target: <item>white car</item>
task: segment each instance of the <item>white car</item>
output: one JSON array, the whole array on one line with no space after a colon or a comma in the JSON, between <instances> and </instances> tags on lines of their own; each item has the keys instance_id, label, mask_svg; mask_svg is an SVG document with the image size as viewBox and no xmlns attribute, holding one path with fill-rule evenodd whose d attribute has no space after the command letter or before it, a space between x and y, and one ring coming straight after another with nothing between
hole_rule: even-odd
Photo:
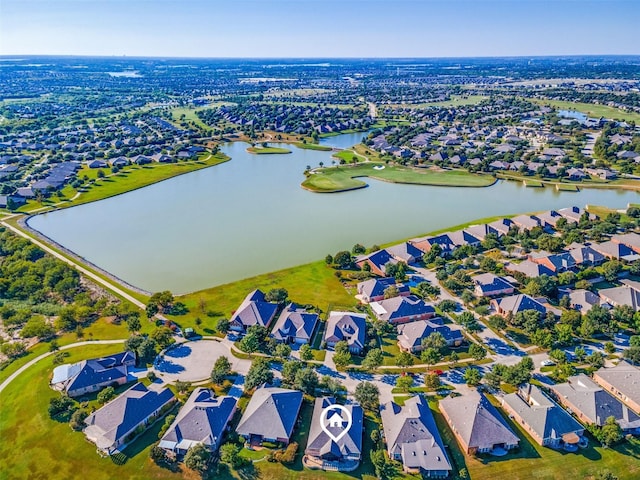
<instances>
[{"instance_id":1,"label":"white car","mask_svg":"<svg viewBox=\"0 0 640 480\"><path fill-rule=\"evenodd\" d=\"M556 364L555 362L549 359L545 359L547 360L543 360L541 363L542 366L555 366Z\"/></svg>"}]
</instances>

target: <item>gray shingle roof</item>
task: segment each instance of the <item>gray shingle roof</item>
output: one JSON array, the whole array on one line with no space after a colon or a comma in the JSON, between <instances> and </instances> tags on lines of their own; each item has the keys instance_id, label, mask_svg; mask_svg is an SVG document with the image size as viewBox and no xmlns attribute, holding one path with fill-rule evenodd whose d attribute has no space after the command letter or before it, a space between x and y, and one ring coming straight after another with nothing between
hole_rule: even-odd
<instances>
[{"instance_id":1,"label":"gray shingle roof","mask_svg":"<svg viewBox=\"0 0 640 480\"><path fill-rule=\"evenodd\" d=\"M277 340L282 341L287 341L291 338L305 339L309 342L319 318L317 314L308 312L304 309L296 308L292 303L283 310L276 323L272 332L272 336Z\"/></svg>"},{"instance_id":2,"label":"gray shingle roof","mask_svg":"<svg viewBox=\"0 0 640 480\"><path fill-rule=\"evenodd\" d=\"M316 399L314 407L307 445L305 453L317 457L345 457L351 455L362 455L363 427L363 409L358 405L350 404L344 406L351 413L352 423L347 434L340 438L337 442L330 438L327 434L321 427L321 417L323 410L327 407L336 403L335 397L322 397ZM343 430L339 428L327 427L330 432L336 436Z\"/></svg>"},{"instance_id":3,"label":"gray shingle roof","mask_svg":"<svg viewBox=\"0 0 640 480\"><path fill-rule=\"evenodd\" d=\"M442 334L448 345L452 345L457 341L462 341L464 338L460 329L452 329L445 325L440 324L431 320L421 320L397 326L398 334L398 341L404 349L412 349L420 347L423 339L436 332Z\"/></svg>"},{"instance_id":4,"label":"gray shingle roof","mask_svg":"<svg viewBox=\"0 0 640 480\"><path fill-rule=\"evenodd\" d=\"M96 444L101 449L108 449L156 411L174 399L174 395L169 389L165 388L159 391L147 389L143 383L138 383L86 418L85 422L87 426L84 431L88 438Z\"/></svg>"},{"instance_id":5,"label":"gray shingle roof","mask_svg":"<svg viewBox=\"0 0 640 480\"><path fill-rule=\"evenodd\" d=\"M568 413L548 397L537 386L529 385L522 388L517 392L503 396L503 402L509 405L522 419L535 432L543 439L561 439L564 434L571 433L580 433L584 431L584 427L579 423Z\"/></svg>"},{"instance_id":6,"label":"gray shingle roof","mask_svg":"<svg viewBox=\"0 0 640 480\"><path fill-rule=\"evenodd\" d=\"M346 312L337 312L331 311L326 324L326 329L324 338L325 342L336 342L346 340L349 346L361 349L364 347L366 331L366 315L358 313Z\"/></svg>"},{"instance_id":7,"label":"gray shingle roof","mask_svg":"<svg viewBox=\"0 0 640 480\"><path fill-rule=\"evenodd\" d=\"M597 380L599 377L615 388L629 399L640 405L640 370L626 361L621 361L617 366L610 368L602 368L597 371L593 377Z\"/></svg>"},{"instance_id":8,"label":"gray shingle roof","mask_svg":"<svg viewBox=\"0 0 640 480\"><path fill-rule=\"evenodd\" d=\"M401 455L403 464L411 468L420 468L427 471L451 471L452 467L446 454L442 440L436 426L433 415L425 399L419 395L406 400L405 405L401 407L392 401L381 406L381 415L387 448L390 456Z\"/></svg>"},{"instance_id":9,"label":"gray shingle roof","mask_svg":"<svg viewBox=\"0 0 640 480\"><path fill-rule=\"evenodd\" d=\"M459 397L448 397L440 401L439 406L446 414L450 421L452 429L462 438L469 448L491 448L495 445L501 444L514 445L519 443L519 439L511 429L497 410L487 399L483 394L475 391Z\"/></svg>"},{"instance_id":10,"label":"gray shingle roof","mask_svg":"<svg viewBox=\"0 0 640 480\"><path fill-rule=\"evenodd\" d=\"M201 443L208 447L213 449L218 447L224 431L236 408L236 399L228 396L216 397L211 390L199 387L195 389L186 402L167 431L161 439L160 444L161 448L187 450L196 443Z\"/></svg>"},{"instance_id":11,"label":"gray shingle roof","mask_svg":"<svg viewBox=\"0 0 640 480\"><path fill-rule=\"evenodd\" d=\"M392 321L404 318L429 314L435 314L435 310L433 306L427 304L416 296L411 295L406 297L395 297L371 303L371 307L379 320Z\"/></svg>"},{"instance_id":12,"label":"gray shingle roof","mask_svg":"<svg viewBox=\"0 0 640 480\"><path fill-rule=\"evenodd\" d=\"M245 331L249 327L255 325L267 326L271 321L275 315L278 308L277 304L270 303L265 300L265 295L259 289L249 293L245 299L238 308L230 320L231 325L242 326Z\"/></svg>"},{"instance_id":13,"label":"gray shingle roof","mask_svg":"<svg viewBox=\"0 0 640 480\"><path fill-rule=\"evenodd\" d=\"M237 434L245 436L256 435L269 439L290 439L302 402L303 393L299 391L272 387L256 389L236 429Z\"/></svg>"},{"instance_id":14,"label":"gray shingle roof","mask_svg":"<svg viewBox=\"0 0 640 480\"><path fill-rule=\"evenodd\" d=\"M640 428L640 418L627 407L619 400L603 390L601 386L592 381L589 377L584 374L568 377L567 382L551 386L551 388L558 397L566 399L569 402L593 423L599 426L603 426L607 418L611 416L614 416L623 430Z\"/></svg>"}]
</instances>

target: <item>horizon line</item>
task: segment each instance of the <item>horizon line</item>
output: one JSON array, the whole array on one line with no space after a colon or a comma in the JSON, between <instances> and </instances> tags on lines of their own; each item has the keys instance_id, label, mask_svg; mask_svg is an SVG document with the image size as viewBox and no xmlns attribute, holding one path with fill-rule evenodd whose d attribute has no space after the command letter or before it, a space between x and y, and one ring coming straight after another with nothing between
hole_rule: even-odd
<instances>
[{"instance_id":1,"label":"horizon line","mask_svg":"<svg viewBox=\"0 0 640 480\"><path fill-rule=\"evenodd\" d=\"M631 54L627 53L595 54L580 54L576 53L564 54L528 55L484 55L462 56L388 56L375 57L361 56L311 56L307 57L301 56L230 56L175 56L112 54L114 55L90 54L52 54L42 53L40 54L0 54L0 58L15 59L26 57L86 58L123 59L180 59L203 60L433 60L456 59L489 59L493 58L508 59L532 59L578 57L602 58L607 57L640 57L640 53Z\"/></svg>"}]
</instances>

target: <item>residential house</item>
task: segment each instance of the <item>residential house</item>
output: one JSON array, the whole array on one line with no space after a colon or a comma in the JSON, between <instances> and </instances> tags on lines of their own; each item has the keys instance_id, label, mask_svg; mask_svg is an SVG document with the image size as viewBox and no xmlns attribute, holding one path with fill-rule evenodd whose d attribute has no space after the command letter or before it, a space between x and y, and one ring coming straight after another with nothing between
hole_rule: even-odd
<instances>
[{"instance_id":1,"label":"residential house","mask_svg":"<svg viewBox=\"0 0 640 480\"><path fill-rule=\"evenodd\" d=\"M479 238L476 237L464 230L461 230L453 232L445 233L440 235L429 237L419 238L411 240L410 243L419 249L424 252L429 252L435 244L439 245L442 250L442 256L447 255L452 253L456 248L467 245L474 246L479 246L481 242Z\"/></svg>"},{"instance_id":2,"label":"residential house","mask_svg":"<svg viewBox=\"0 0 640 480\"><path fill-rule=\"evenodd\" d=\"M421 320L398 325L397 329L398 333L397 339L400 350L412 353L417 353L423 350L422 341L430 335L437 332L441 334L449 347L459 346L464 342L464 337L460 329L456 328L451 328L443 324L442 319L438 318L434 318L430 320Z\"/></svg>"},{"instance_id":3,"label":"residential house","mask_svg":"<svg viewBox=\"0 0 640 480\"><path fill-rule=\"evenodd\" d=\"M594 424L600 427L604 425L608 417L614 417L624 433L640 434L640 418L617 398L611 395L583 373L568 378L566 383L554 384L549 387L560 403L585 424Z\"/></svg>"},{"instance_id":4,"label":"residential house","mask_svg":"<svg viewBox=\"0 0 640 480\"><path fill-rule=\"evenodd\" d=\"M584 427L560 406L543 393L539 387L532 385L526 385L515 392L502 397L502 406L509 415L526 430L539 445L554 448L561 448L566 447L572 449L583 440Z\"/></svg>"},{"instance_id":5,"label":"residential house","mask_svg":"<svg viewBox=\"0 0 640 480\"><path fill-rule=\"evenodd\" d=\"M164 435L160 439L159 446L170 454L184 456L190 448L198 444L202 444L212 452L217 451L221 444L224 434L227 430L236 410L236 399L229 396L216 397L214 392L209 389L198 387L192 393Z\"/></svg>"},{"instance_id":6,"label":"residential house","mask_svg":"<svg viewBox=\"0 0 640 480\"><path fill-rule=\"evenodd\" d=\"M501 234L497 230L493 229L490 225L486 224L481 224L479 225L475 225L465 228L464 232L482 241L490 234L493 234L499 237Z\"/></svg>"},{"instance_id":7,"label":"residential house","mask_svg":"<svg viewBox=\"0 0 640 480\"><path fill-rule=\"evenodd\" d=\"M514 286L502 277L500 277L492 273L485 273L472 276L472 281L474 282L476 295L483 297L487 297L503 295L509 295L513 294L515 290Z\"/></svg>"},{"instance_id":8,"label":"residential house","mask_svg":"<svg viewBox=\"0 0 640 480\"><path fill-rule=\"evenodd\" d=\"M579 222L583 215L586 211L580 207L575 206L569 207L561 209L557 211L560 215L567 219L568 222L577 223ZM588 214L590 220L596 220L598 217L594 214Z\"/></svg>"},{"instance_id":9,"label":"residential house","mask_svg":"<svg viewBox=\"0 0 640 480\"><path fill-rule=\"evenodd\" d=\"M366 335L366 315L360 313L331 311L327 320L324 339L327 348L334 348L336 343L340 341L345 341L348 343L350 352L356 354L361 354L364 350Z\"/></svg>"},{"instance_id":10,"label":"residential house","mask_svg":"<svg viewBox=\"0 0 640 480\"><path fill-rule=\"evenodd\" d=\"M540 225L544 228L545 227L556 228L557 223L560 219L565 218L557 212L553 210L549 210L551 211L544 212L536 215L536 218L540 221Z\"/></svg>"},{"instance_id":11,"label":"residential house","mask_svg":"<svg viewBox=\"0 0 640 480\"><path fill-rule=\"evenodd\" d=\"M378 319L395 324L404 323L412 321L428 319L435 316L435 308L414 295L403 297L396 297L370 303L371 308Z\"/></svg>"},{"instance_id":12,"label":"residential house","mask_svg":"<svg viewBox=\"0 0 640 480\"><path fill-rule=\"evenodd\" d=\"M85 360L77 363L61 365L53 369L52 388L63 391L70 397L75 397L98 391L105 387L123 385L129 380L128 369L134 366L136 361L135 353L127 351L100 358Z\"/></svg>"},{"instance_id":13,"label":"residential house","mask_svg":"<svg viewBox=\"0 0 640 480\"><path fill-rule=\"evenodd\" d=\"M370 254L357 257L355 260L356 265L362 269L366 263L368 264L371 272L377 275L384 276L386 275L385 268L388 263L394 264L399 263L388 250L385 249L379 250Z\"/></svg>"},{"instance_id":14,"label":"residential house","mask_svg":"<svg viewBox=\"0 0 640 480\"><path fill-rule=\"evenodd\" d=\"M640 259L640 255L635 252L635 251L626 245L612 240L600 243L594 243L589 246L604 256L609 259L615 259L630 262Z\"/></svg>"},{"instance_id":15,"label":"residential house","mask_svg":"<svg viewBox=\"0 0 640 480\"><path fill-rule=\"evenodd\" d=\"M385 440L389 457L402 463L404 471L408 473L422 474L425 478L445 478L452 472L452 467L436 425L433 415L427 402L422 396L418 395L407 399L403 407L393 402L389 402L380 407Z\"/></svg>"},{"instance_id":16,"label":"residential house","mask_svg":"<svg viewBox=\"0 0 640 480\"><path fill-rule=\"evenodd\" d=\"M300 308L291 303L283 310L275 324L271 334L274 339L279 342L301 344L309 344L319 319L319 314L307 312L304 308Z\"/></svg>"},{"instance_id":17,"label":"residential house","mask_svg":"<svg viewBox=\"0 0 640 480\"><path fill-rule=\"evenodd\" d=\"M394 287L397 289L399 296L406 296L410 294L410 290L409 287L403 284L397 284L394 278L386 277L388 278L374 278L358 283L357 288L358 294L362 302L366 303L378 301L384 299L385 293L389 288Z\"/></svg>"},{"instance_id":18,"label":"residential house","mask_svg":"<svg viewBox=\"0 0 640 480\"><path fill-rule=\"evenodd\" d=\"M386 250L395 260L403 262L407 264L412 264L420 261L422 256L423 252L410 243L409 242L405 242L400 244L389 247Z\"/></svg>"},{"instance_id":19,"label":"residential house","mask_svg":"<svg viewBox=\"0 0 640 480\"><path fill-rule=\"evenodd\" d=\"M541 225L540 220L536 216L530 215L519 215L511 219L512 221L521 231L526 230L530 230Z\"/></svg>"},{"instance_id":20,"label":"residential house","mask_svg":"<svg viewBox=\"0 0 640 480\"><path fill-rule=\"evenodd\" d=\"M275 316L278 309L278 305L273 303L267 302L264 293L259 290L255 290L249 294L233 314L230 320L230 329L237 332L245 333L250 326L259 325L267 328Z\"/></svg>"},{"instance_id":21,"label":"residential house","mask_svg":"<svg viewBox=\"0 0 640 480\"><path fill-rule=\"evenodd\" d=\"M637 285L633 284L623 284L622 286L604 289L600 289L598 293L601 299L612 306L618 306L627 305L631 307L636 311L640 310L640 289Z\"/></svg>"},{"instance_id":22,"label":"residential house","mask_svg":"<svg viewBox=\"0 0 640 480\"><path fill-rule=\"evenodd\" d=\"M568 252L572 257L577 265L593 266L597 266L601 264L605 261L605 256L595 250L589 246L581 245L577 245L570 249L569 248Z\"/></svg>"},{"instance_id":23,"label":"residential house","mask_svg":"<svg viewBox=\"0 0 640 480\"><path fill-rule=\"evenodd\" d=\"M324 430L321 422L328 420L323 415L324 410L337 403L334 397L320 397L315 400L314 408L303 462L308 466L328 470L351 471L358 467L361 460L363 447L364 416L362 406L355 404L348 404L343 406L349 413L351 420L350 425L346 424L348 420L345 413L340 410L328 410L331 414L330 423ZM326 429L332 434L333 438L329 436ZM342 433L348 425L347 433Z\"/></svg>"},{"instance_id":24,"label":"residential house","mask_svg":"<svg viewBox=\"0 0 640 480\"><path fill-rule=\"evenodd\" d=\"M83 431L89 441L95 444L99 451L107 455L112 455L120 450L142 430L152 423L168 410L172 403L176 400L172 392L168 388L154 389L148 389L143 383L138 383L90 415L85 420L86 426Z\"/></svg>"},{"instance_id":25,"label":"residential house","mask_svg":"<svg viewBox=\"0 0 640 480\"><path fill-rule=\"evenodd\" d=\"M519 263L507 263L504 267L506 271L513 272L520 272L526 276L530 278L534 278L543 275L553 276L554 272L546 266L529 260L526 260Z\"/></svg>"},{"instance_id":26,"label":"residential house","mask_svg":"<svg viewBox=\"0 0 640 480\"><path fill-rule=\"evenodd\" d=\"M496 231L499 237L508 234L511 228L515 225L513 221L507 218L503 219L497 220L488 224L491 229Z\"/></svg>"},{"instance_id":27,"label":"residential house","mask_svg":"<svg viewBox=\"0 0 640 480\"><path fill-rule=\"evenodd\" d=\"M636 253L640 254L640 235L634 232L618 235L613 235L611 240L616 243L624 245L628 247Z\"/></svg>"},{"instance_id":28,"label":"residential house","mask_svg":"<svg viewBox=\"0 0 640 480\"><path fill-rule=\"evenodd\" d=\"M614 367L603 367L594 373L593 379L606 390L624 402L631 410L640 416L640 370L626 361L621 361Z\"/></svg>"},{"instance_id":29,"label":"residential house","mask_svg":"<svg viewBox=\"0 0 640 480\"><path fill-rule=\"evenodd\" d=\"M540 252L529 255L529 259L533 262L546 267L555 274L575 269L576 265L575 260L571 254L567 252L564 252L553 254L546 252Z\"/></svg>"},{"instance_id":30,"label":"residential house","mask_svg":"<svg viewBox=\"0 0 640 480\"><path fill-rule=\"evenodd\" d=\"M603 303L598 295L588 290L580 289L571 291L568 295L570 300L570 307L581 312L583 315L589 312L594 305L600 305Z\"/></svg>"},{"instance_id":31,"label":"residential house","mask_svg":"<svg viewBox=\"0 0 640 480\"><path fill-rule=\"evenodd\" d=\"M547 313L547 308L539 302L528 295L524 294L517 294L510 296L491 300L491 304L499 315L506 316L510 314L515 315L520 312L528 310L535 310L539 312L543 315Z\"/></svg>"},{"instance_id":32,"label":"residential house","mask_svg":"<svg viewBox=\"0 0 640 480\"><path fill-rule=\"evenodd\" d=\"M260 445L265 441L274 443L279 442L285 445L289 443L302 403L303 395L301 391L272 387L263 387L256 390L249 402L235 431L251 445Z\"/></svg>"},{"instance_id":33,"label":"residential house","mask_svg":"<svg viewBox=\"0 0 640 480\"><path fill-rule=\"evenodd\" d=\"M483 393L473 391L458 397L449 397L442 399L439 403L439 407L445 420L446 420L463 451L468 454L473 455L480 453L498 453L502 454L506 451L519 447L519 439L496 408L488 400Z\"/></svg>"}]
</instances>

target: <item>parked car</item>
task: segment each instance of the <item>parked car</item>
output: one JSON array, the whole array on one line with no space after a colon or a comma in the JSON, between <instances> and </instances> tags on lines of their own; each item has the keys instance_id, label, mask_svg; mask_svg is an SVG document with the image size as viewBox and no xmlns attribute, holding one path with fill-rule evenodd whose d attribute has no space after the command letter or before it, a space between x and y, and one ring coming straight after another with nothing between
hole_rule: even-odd
<instances>
[{"instance_id":1,"label":"parked car","mask_svg":"<svg viewBox=\"0 0 640 480\"><path fill-rule=\"evenodd\" d=\"M555 366L556 364L555 362L549 359L546 359L541 362L542 367L543 366Z\"/></svg>"}]
</instances>

